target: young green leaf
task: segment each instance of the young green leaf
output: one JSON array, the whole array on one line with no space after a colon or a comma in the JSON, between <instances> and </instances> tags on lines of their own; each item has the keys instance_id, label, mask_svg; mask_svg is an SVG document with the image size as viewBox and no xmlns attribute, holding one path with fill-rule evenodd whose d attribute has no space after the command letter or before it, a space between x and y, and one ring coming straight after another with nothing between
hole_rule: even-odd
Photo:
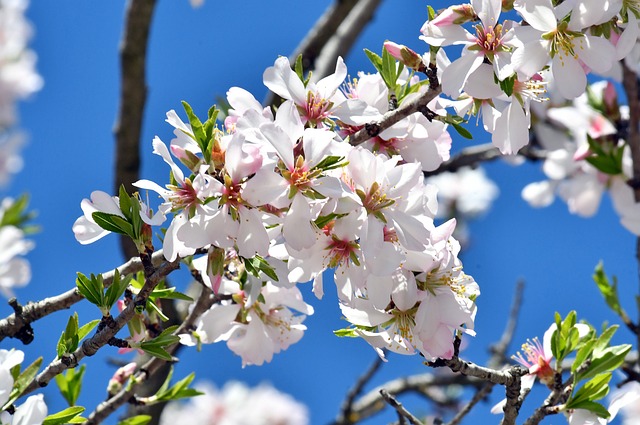
<instances>
[{"instance_id":1,"label":"young green leaf","mask_svg":"<svg viewBox=\"0 0 640 425\"><path fill-rule=\"evenodd\" d=\"M55 380L62 395L70 406L74 406L80 393L82 386L82 380L84 376L85 369L85 365L81 365L80 367L67 369L66 373L62 374L56 375Z\"/></svg>"},{"instance_id":2,"label":"young green leaf","mask_svg":"<svg viewBox=\"0 0 640 425\"><path fill-rule=\"evenodd\" d=\"M14 381L13 387L8 401L0 409L0 411L4 410L16 401L28 386L35 377L42 363L43 359L44 358L40 357L26 368L22 372Z\"/></svg>"},{"instance_id":3,"label":"young green leaf","mask_svg":"<svg viewBox=\"0 0 640 425\"><path fill-rule=\"evenodd\" d=\"M71 423L70 421L75 418L83 412L86 408L79 406L72 406L54 414L47 416L43 421L42 425L58 425Z\"/></svg>"},{"instance_id":4,"label":"young green leaf","mask_svg":"<svg viewBox=\"0 0 640 425\"><path fill-rule=\"evenodd\" d=\"M78 316L76 311L69 319L67 325L65 329L62 333L57 345L57 355L59 359L66 353L70 353L76 350L78 346L79 341L78 334Z\"/></svg>"},{"instance_id":5,"label":"young green leaf","mask_svg":"<svg viewBox=\"0 0 640 425\"><path fill-rule=\"evenodd\" d=\"M151 421L152 417L148 415L138 415L123 420L119 422L118 421L118 425L145 425L149 423Z\"/></svg>"}]
</instances>

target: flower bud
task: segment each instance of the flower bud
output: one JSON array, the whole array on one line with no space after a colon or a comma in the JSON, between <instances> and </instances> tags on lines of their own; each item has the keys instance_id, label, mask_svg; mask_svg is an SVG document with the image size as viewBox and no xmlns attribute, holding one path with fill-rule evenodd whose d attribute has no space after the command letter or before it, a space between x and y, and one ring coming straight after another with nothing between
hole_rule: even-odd
<instances>
[{"instance_id":1,"label":"flower bud","mask_svg":"<svg viewBox=\"0 0 640 425\"><path fill-rule=\"evenodd\" d=\"M130 363L121 367L117 370L109 381L107 391L110 396L114 395L121 390L122 387L131 375L134 373L137 366L135 362Z\"/></svg>"},{"instance_id":2,"label":"flower bud","mask_svg":"<svg viewBox=\"0 0 640 425\"><path fill-rule=\"evenodd\" d=\"M467 22L470 22L476 19L476 14L471 4L453 5L444 10L429 23L436 26L461 25Z\"/></svg>"},{"instance_id":3,"label":"flower bud","mask_svg":"<svg viewBox=\"0 0 640 425\"><path fill-rule=\"evenodd\" d=\"M386 49L389 54L409 68L419 71L424 70L425 66L420 55L404 45L400 45L390 41L386 41L384 44L384 48Z\"/></svg>"}]
</instances>

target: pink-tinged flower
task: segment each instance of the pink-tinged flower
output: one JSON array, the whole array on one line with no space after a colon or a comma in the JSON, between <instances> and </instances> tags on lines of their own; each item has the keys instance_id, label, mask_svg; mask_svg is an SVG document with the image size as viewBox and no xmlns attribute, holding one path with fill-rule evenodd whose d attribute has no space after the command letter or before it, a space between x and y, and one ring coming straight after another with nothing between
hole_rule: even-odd
<instances>
[{"instance_id":1,"label":"pink-tinged flower","mask_svg":"<svg viewBox=\"0 0 640 425\"><path fill-rule=\"evenodd\" d=\"M537 377L545 385L550 387L554 384L555 366L552 364L553 360L553 354L551 348L551 343L554 333L557 329L557 325L553 323L544 334L542 345L536 336L533 340L529 340L520 347L522 351L511 357L529 370L529 374L522 377L521 382L521 386L523 390L531 389ZM577 324L573 326L577 329L580 338L586 336L590 331L589 326L584 324ZM491 410L492 413L497 414L502 413L506 400L506 398L494 406Z\"/></svg>"},{"instance_id":2,"label":"pink-tinged flower","mask_svg":"<svg viewBox=\"0 0 640 425\"><path fill-rule=\"evenodd\" d=\"M310 82L306 87L295 72L291 68L289 61L286 57L279 57L273 66L266 69L263 75L264 84L272 91L283 98L294 102L304 122L310 122L317 126L331 114L336 102L342 98L335 96L339 87L343 82L347 74L347 68L340 56L337 60L335 73L325 77L316 83Z\"/></svg>"},{"instance_id":3,"label":"pink-tinged flower","mask_svg":"<svg viewBox=\"0 0 640 425\"><path fill-rule=\"evenodd\" d=\"M511 65L511 51L515 46L513 42L513 31L498 23L501 10L501 0L471 0L473 9L482 22L475 27L475 34L470 33L463 29L452 34L440 35L433 30L439 26L424 24L422 39L431 44L440 42L441 45L452 44L465 44L464 48L460 58L451 63L442 77L442 87L443 93L456 98L468 79L487 58L492 65L496 76L501 81L513 74L513 69ZM445 40L441 40L444 35Z\"/></svg>"},{"instance_id":4,"label":"pink-tinged flower","mask_svg":"<svg viewBox=\"0 0 640 425\"><path fill-rule=\"evenodd\" d=\"M563 19L568 12L561 5L554 9L551 0L515 0L514 7L530 26L522 26L516 29L516 36L521 42L512 55L512 64L522 80L529 78L540 71L550 61L553 75L558 84L557 87L561 95L568 99L573 99L584 93L587 81L585 66L597 72L605 72L610 69L615 59L615 50L612 44L606 39L583 33L584 23L592 20L593 14L603 11L603 5L608 2L601 2L585 9L587 16L572 15L568 23Z\"/></svg>"},{"instance_id":5,"label":"pink-tinged flower","mask_svg":"<svg viewBox=\"0 0 640 425\"><path fill-rule=\"evenodd\" d=\"M229 348L242 358L243 367L247 365L261 365L265 362L270 362L274 354L286 349L301 339L306 328L302 323L307 315L313 314L313 308L302 300L302 295L297 287L285 288L276 286L269 281L263 286L263 282L250 274L244 287L247 292L239 290L237 283L228 285L226 289L231 289L235 303L226 303L216 304L202 315L193 334L180 335L180 342L185 345L195 345L199 343L213 343L226 340ZM303 314L293 314L293 309Z\"/></svg>"}]
</instances>

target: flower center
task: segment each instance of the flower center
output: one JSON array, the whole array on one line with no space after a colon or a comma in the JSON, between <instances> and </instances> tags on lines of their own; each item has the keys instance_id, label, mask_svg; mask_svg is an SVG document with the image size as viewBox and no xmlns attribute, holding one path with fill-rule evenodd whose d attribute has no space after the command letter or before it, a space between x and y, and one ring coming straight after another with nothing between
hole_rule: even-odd
<instances>
[{"instance_id":1,"label":"flower center","mask_svg":"<svg viewBox=\"0 0 640 425\"><path fill-rule=\"evenodd\" d=\"M323 98L316 93L308 92L307 97L306 103L302 109L302 113L307 120L314 124L317 124L317 122L327 118L329 110L333 107L333 103L328 100Z\"/></svg>"},{"instance_id":2,"label":"flower center","mask_svg":"<svg viewBox=\"0 0 640 425\"><path fill-rule=\"evenodd\" d=\"M491 54L502 49L502 34L503 26L499 24L492 26L485 27L479 24L480 25L476 25L476 43L485 54Z\"/></svg>"}]
</instances>

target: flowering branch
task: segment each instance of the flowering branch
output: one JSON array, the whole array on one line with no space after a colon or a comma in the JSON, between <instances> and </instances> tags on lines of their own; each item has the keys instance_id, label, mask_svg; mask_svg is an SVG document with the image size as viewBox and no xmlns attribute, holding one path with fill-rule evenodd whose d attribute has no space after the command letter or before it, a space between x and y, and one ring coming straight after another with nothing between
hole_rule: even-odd
<instances>
[{"instance_id":1,"label":"flowering branch","mask_svg":"<svg viewBox=\"0 0 640 425\"><path fill-rule=\"evenodd\" d=\"M159 369L167 362L161 358L154 357L145 363L134 376L133 385L125 386L115 395L99 405L89 416L85 425L91 425L100 423L121 406L134 398L135 400L135 391L139 386L145 382ZM204 312L221 299L219 296L214 296L212 291L208 287L203 286L202 291L191 311L180 326L173 333L173 335L179 335L189 331ZM176 352L180 345L176 344L165 348L172 355Z\"/></svg>"},{"instance_id":2,"label":"flowering branch","mask_svg":"<svg viewBox=\"0 0 640 425\"><path fill-rule=\"evenodd\" d=\"M75 288L58 295L35 302L30 302L26 305L20 307L20 313L15 312L4 319L0 320L0 342L6 337L17 338L25 344L29 344L31 340L23 338L21 333L24 329L28 329L32 323L57 311L68 308L83 299ZM142 261L138 258L133 258L116 268L120 275L125 275L137 272L143 269ZM162 249L153 254L151 261L162 269L168 262L161 262L164 259ZM115 270L102 273L105 289L111 285L115 274Z\"/></svg>"},{"instance_id":3,"label":"flowering branch","mask_svg":"<svg viewBox=\"0 0 640 425\"><path fill-rule=\"evenodd\" d=\"M136 296L133 303L131 303L112 321L101 329L92 337L84 341L81 346L72 353L50 363L31 383L26 389L24 394L28 394L40 387L46 386L54 377L70 367L75 367L85 357L94 355L100 348L108 344L111 339L134 317L137 307L145 305L148 297L154 289L167 274L180 267L180 259L173 261L164 263L147 276L144 286Z\"/></svg>"}]
</instances>

